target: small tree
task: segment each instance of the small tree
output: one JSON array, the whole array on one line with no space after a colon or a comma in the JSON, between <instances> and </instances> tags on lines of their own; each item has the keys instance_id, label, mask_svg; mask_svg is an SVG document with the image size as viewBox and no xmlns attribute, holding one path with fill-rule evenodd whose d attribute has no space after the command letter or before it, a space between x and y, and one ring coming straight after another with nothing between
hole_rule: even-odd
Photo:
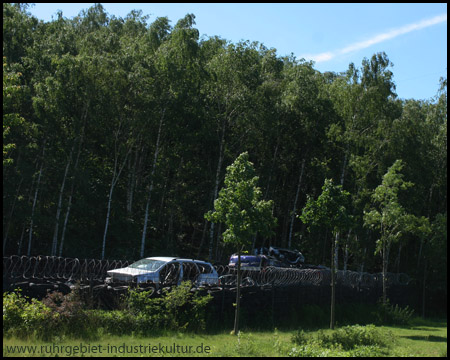
<instances>
[{"instance_id":1,"label":"small tree","mask_svg":"<svg viewBox=\"0 0 450 360\"><path fill-rule=\"evenodd\" d=\"M238 254L237 292L234 330L234 334L238 334L239 326L240 296L241 270L240 267L241 262L240 257L242 249L251 244L252 238L257 232L263 236L269 236L273 235L272 229L276 224L276 220L272 214L272 201L259 200L263 197L261 191L257 184L259 178L255 175L255 171L253 165L249 160L249 156L247 152L243 152L231 165L227 167L224 184L224 187L220 190L218 198L214 201L214 211L210 211L205 214L205 218L209 221L224 223L227 228L223 234L223 242L230 243L237 249Z\"/></svg>"},{"instance_id":2,"label":"small tree","mask_svg":"<svg viewBox=\"0 0 450 360\"><path fill-rule=\"evenodd\" d=\"M428 233L427 219L419 219L413 215L407 214L404 208L400 204L398 198L398 192L414 185L410 182L403 181L403 176L400 172L403 167L402 160L396 160L383 177L382 183L376 188L372 196L374 207L368 212L364 212L364 225L372 229L378 229L380 232L380 238L376 243L376 248L375 253L382 253L382 276L383 298L383 303L385 306L387 302L386 285L386 276L389 258L389 253L392 243L397 242L404 233L410 231Z\"/></svg>"},{"instance_id":3,"label":"small tree","mask_svg":"<svg viewBox=\"0 0 450 360\"><path fill-rule=\"evenodd\" d=\"M350 195L347 191L343 190L341 185L334 185L332 179L325 179L321 194L316 201L309 196L301 215L299 217L304 223L310 226L325 226L332 229L335 240L332 251L331 270L331 309L330 328L334 330L335 320L335 282L337 267L337 261L339 241L339 233L344 230L349 228L351 223L351 218L347 209Z\"/></svg>"}]
</instances>

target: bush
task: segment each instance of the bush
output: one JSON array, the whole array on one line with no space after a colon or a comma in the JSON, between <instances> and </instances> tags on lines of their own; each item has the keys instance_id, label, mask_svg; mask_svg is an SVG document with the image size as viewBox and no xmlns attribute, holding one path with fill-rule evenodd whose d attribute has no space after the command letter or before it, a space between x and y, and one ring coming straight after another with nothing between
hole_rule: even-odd
<instances>
[{"instance_id":1,"label":"bush","mask_svg":"<svg viewBox=\"0 0 450 360\"><path fill-rule=\"evenodd\" d=\"M325 345L340 344L344 350L351 350L358 346L386 346L393 337L393 335L389 330L385 330L384 333L373 325L362 326L358 325L351 326L345 326L334 331L331 336L325 336L322 334L321 340Z\"/></svg>"},{"instance_id":2,"label":"bush","mask_svg":"<svg viewBox=\"0 0 450 360\"><path fill-rule=\"evenodd\" d=\"M15 292L3 294L3 331L5 336L13 336L11 335L26 337L33 334L42 335L47 334L48 326L52 319L52 315L51 310L39 301L35 299L28 300L30 298L22 296L20 288Z\"/></svg>"},{"instance_id":3,"label":"bush","mask_svg":"<svg viewBox=\"0 0 450 360\"><path fill-rule=\"evenodd\" d=\"M309 340L307 336L304 331L300 329L291 337L291 341L296 344L298 345L302 345L307 344Z\"/></svg>"},{"instance_id":4,"label":"bush","mask_svg":"<svg viewBox=\"0 0 450 360\"><path fill-rule=\"evenodd\" d=\"M133 315L141 317L147 329L140 330L149 330L155 328L171 330L187 330L196 331L205 329L206 311L206 306L213 297L210 295L203 296L196 292L191 292L192 284L189 280L180 285L169 289L163 289L163 293L161 297L150 297L152 290L146 291L141 291L137 289L130 289L126 300L127 302L127 311Z\"/></svg>"},{"instance_id":5,"label":"bush","mask_svg":"<svg viewBox=\"0 0 450 360\"><path fill-rule=\"evenodd\" d=\"M394 306L389 303L389 299L387 299L387 303L383 304L380 300L377 305L377 309L374 315L376 319L376 324L393 325L408 325L414 312L415 311L407 306L404 308L399 307L397 304Z\"/></svg>"},{"instance_id":6,"label":"bush","mask_svg":"<svg viewBox=\"0 0 450 360\"><path fill-rule=\"evenodd\" d=\"M393 339L393 335L390 331L384 330L384 333L373 325L363 326L355 325L353 326L345 326L334 331L329 335L325 334L322 330L319 330L315 339L307 336L302 330L297 331L292 337L292 342L296 345L288 354L289 356L300 357L325 356L329 357L334 356L359 357L378 356L385 356L385 352L382 348L388 346Z\"/></svg>"}]
</instances>

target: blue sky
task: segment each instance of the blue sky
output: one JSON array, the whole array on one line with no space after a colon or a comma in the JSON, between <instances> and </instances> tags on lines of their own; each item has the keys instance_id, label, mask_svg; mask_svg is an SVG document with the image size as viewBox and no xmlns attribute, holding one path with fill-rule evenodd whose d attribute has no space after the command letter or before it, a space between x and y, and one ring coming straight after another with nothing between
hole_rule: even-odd
<instances>
[{"instance_id":1,"label":"blue sky","mask_svg":"<svg viewBox=\"0 0 450 360\"><path fill-rule=\"evenodd\" d=\"M397 93L400 98L429 99L436 95L439 85L439 78L447 75L447 3L400 3L348 4L243 3L102 3L107 13L119 17L124 17L133 9L142 10L144 15L150 15L149 24L157 17L167 16L173 25L188 13L193 13L196 17L196 27L201 35L212 36L216 35L235 43L241 40L259 41L269 48L275 48L279 57L293 53L296 57L315 61L315 68L320 71L345 71L351 62L359 67L363 58L369 58L376 52L384 51L394 65L392 69ZM82 10L91 7L92 3L37 3L28 10L40 20L49 21L56 17L57 10L61 10L64 17L71 18L75 16Z\"/></svg>"}]
</instances>

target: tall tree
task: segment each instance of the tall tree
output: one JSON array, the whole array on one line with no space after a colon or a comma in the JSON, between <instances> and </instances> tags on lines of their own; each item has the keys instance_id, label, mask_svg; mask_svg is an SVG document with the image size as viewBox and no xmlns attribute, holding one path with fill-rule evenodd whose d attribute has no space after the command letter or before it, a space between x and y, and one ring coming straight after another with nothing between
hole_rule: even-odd
<instances>
[{"instance_id":1,"label":"tall tree","mask_svg":"<svg viewBox=\"0 0 450 360\"><path fill-rule=\"evenodd\" d=\"M243 152L228 168L225 176L224 187L219 191L219 196L214 203L214 211L210 211L204 215L210 221L224 223L227 228L223 234L223 241L232 244L238 253L237 285L236 306L234 333L237 336L239 329L240 295L241 273L240 266L241 262L240 258L243 248L249 246L254 235L257 232L264 236L269 236L273 235L272 229L276 224L276 220L272 215L272 201L261 200L262 194L260 189L257 185L259 179L255 174L255 170L252 163L250 162L248 152Z\"/></svg>"},{"instance_id":2,"label":"tall tree","mask_svg":"<svg viewBox=\"0 0 450 360\"><path fill-rule=\"evenodd\" d=\"M376 253L382 253L382 275L383 297L383 304L387 303L386 275L389 262L389 252L392 244L398 241L404 233L413 229L416 217L408 213L399 202L399 190L405 190L414 185L410 182L404 181L401 172L403 165L401 160L396 160L383 177L382 183L377 187L373 193L372 197L374 208L364 214L364 224L370 228L380 230L380 237L377 241Z\"/></svg>"},{"instance_id":3,"label":"tall tree","mask_svg":"<svg viewBox=\"0 0 450 360\"><path fill-rule=\"evenodd\" d=\"M332 258L332 263L331 270L332 278L331 285L332 289L331 302L331 309L330 328L334 330L335 322L335 295L337 263L337 249L339 245L339 233L348 229L351 225L351 217L349 214L349 198L350 194L347 191L343 190L341 185L334 185L332 179L326 179L322 188L322 193L318 196L317 201L309 197L300 217L303 222L312 226L318 226L322 225L332 230L335 241L332 247L332 255L334 251Z\"/></svg>"}]
</instances>

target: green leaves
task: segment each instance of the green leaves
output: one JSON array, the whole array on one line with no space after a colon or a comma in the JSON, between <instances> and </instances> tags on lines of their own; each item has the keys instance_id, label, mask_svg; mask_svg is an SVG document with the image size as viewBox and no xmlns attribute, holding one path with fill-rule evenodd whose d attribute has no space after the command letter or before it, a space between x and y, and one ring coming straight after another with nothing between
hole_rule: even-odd
<instances>
[{"instance_id":1,"label":"green leaves","mask_svg":"<svg viewBox=\"0 0 450 360\"><path fill-rule=\"evenodd\" d=\"M205 214L206 219L213 222L221 222L226 224L227 228L223 235L224 242L228 242L239 246L248 245L253 235L257 232L263 236L269 236L273 234L272 229L276 225L276 220L272 215L272 211L273 201L259 200L262 196L261 191L257 185L258 179L252 164L249 160L248 152L244 152L236 159L234 163L227 167L227 172L225 178L225 186L220 190L219 195L214 204L214 210Z\"/></svg>"},{"instance_id":2,"label":"green leaves","mask_svg":"<svg viewBox=\"0 0 450 360\"><path fill-rule=\"evenodd\" d=\"M309 197L301 215L297 216L305 223L314 226L319 226L323 225L327 227L332 228L334 232L347 229L350 227L352 218L351 217L348 210L349 206L349 192L343 190L341 185L334 185L332 179L325 179L321 194L316 201L313 198Z\"/></svg>"},{"instance_id":3,"label":"green leaves","mask_svg":"<svg viewBox=\"0 0 450 360\"><path fill-rule=\"evenodd\" d=\"M382 183L375 189L372 195L372 199L374 206L371 210L364 213L364 225L372 229L380 229L381 237L376 248L376 252L381 252L383 243L388 244L397 241L404 233L409 232L425 235L429 233L429 228L428 219L424 217L417 217L411 214L408 214L399 202L398 196L399 190L405 190L414 184L403 180L403 176L400 172L403 168L403 164L401 160L396 160L383 177Z\"/></svg>"}]
</instances>

